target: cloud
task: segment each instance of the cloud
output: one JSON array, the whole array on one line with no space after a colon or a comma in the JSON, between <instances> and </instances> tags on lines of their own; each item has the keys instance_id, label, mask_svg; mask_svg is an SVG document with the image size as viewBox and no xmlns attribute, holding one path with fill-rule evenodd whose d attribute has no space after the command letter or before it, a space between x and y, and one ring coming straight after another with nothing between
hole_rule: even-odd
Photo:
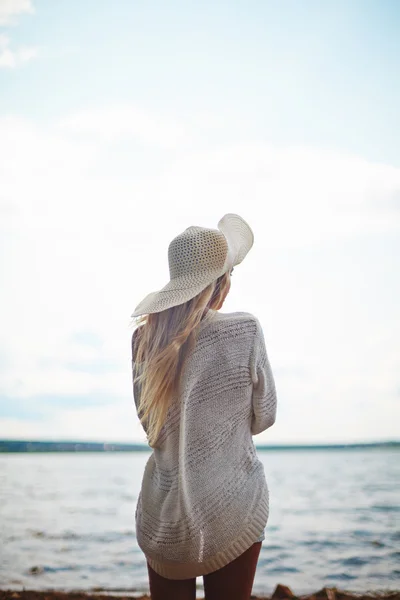
<instances>
[{"instance_id":1,"label":"cloud","mask_svg":"<svg viewBox=\"0 0 400 600\"><path fill-rule=\"evenodd\" d=\"M77 407L73 403L70 408L64 408L55 412L47 412L41 420L17 418L11 416L0 419L0 438L10 439L49 440L57 440L113 442L118 440L133 443L139 441L146 443L146 438L135 410L133 399L107 405L83 407Z\"/></svg>"},{"instance_id":2,"label":"cloud","mask_svg":"<svg viewBox=\"0 0 400 600\"><path fill-rule=\"evenodd\" d=\"M65 133L71 133L86 136L92 136L104 142L110 142L120 140L135 139L142 144L169 149L180 146L185 140L185 131L182 125L159 115L155 115L131 105L118 105L118 106L82 111L62 119L59 124L60 129Z\"/></svg>"},{"instance_id":3,"label":"cloud","mask_svg":"<svg viewBox=\"0 0 400 600\"><path fill-rule=\"evenodd\" d=\"M20 67L29 62L38 56L38 49L34 47L21 47L13 51L9 46L10 41L8 37L4 35L0 35L0 68L7 68L11 69Z\"/></svg>"},{"instance_id":4,"label":"cloud","mask_svg":"<svg viewBox=\"0 0 400 600\"><path fill-rule=\"evenodd\" d=\"M163 286L168 280L167 245L185 227L196 224L214 227L225 211L241 213L254 228L255 244L243 268L235 270L235 280L223 311L248 310L258 315L265 329L280 396L282 421L265 438L275 441L376 437L392 433L399 390L397 348L400 331L395 319L399 283L395 260L400 221L396 198L400 190L400 169L367 161L358 157L306 147L278 147L262 142L208 145L196 137L196 128L163 120L135 106L120 111L98 108L39 125L12 115L0 119L0 250L5 259L0 270L3 318L0 329L0 355L6 358L6 368L0 369L0 395L11 403L21 401L30 415L38 398L70 398L70 407L58 402L43 426L30 427L20 411L18 419L10 413L1 421L0 430L21 438L24 432L96 439L135 439L146 439L132 421L129 317L134 307L148 292ZM357 406L364 401L362 419ZM113 404L103 406L105 397Z\"/></svg>"},{"instance_id":5,"label":"cloud","mask_svg":"<svg viewBox=\"0 0 400 600\"><path fill-rule=\"evenodd\" d=\"M30 14L34 13L34 9L31 0L0 0L0 26L11 25L15 23L17 17L22 14Z\"/></svg>"},{"instance_id":6,"label":"cloud","mask_svg":"<svg viewBox=\"0 0 400 600\"><path fill-rule=\"evenodd\" d=\"M82 345L96 348L103 345L101 338L96 334L98 333L88 330L79 331L75 332L71 335L71 342L82 344Z\"/></svg>"},{"instance_id":7,"label":"cloud","mask_svg":"<svg viewBox=\"0 0 400 600\"><path fill-rule=\"evenodd\" d=\"M0 417L11 418L23 420L32 418L37 419L47 415L53 415L57 413L61 410L79 410L83 408L106 406L109 405L115 406L120 402L120 398L99 393L93 394L80 394L72 395L58 393L49 395L44 394L40 395L35 395L19 398L15 398L3 397L0 407Z\"/></svg>"},{"instance_id":8,"label":"cloud","mask_svg":"<svg viewBox=\"0 0 400 600\"><path fill-rule=\"evenodd\" d=\"M38 56L39 52L37 47L29 46L21 46L13 49L10 44L10 38L4 34L0 34L0 69L12 69L19 68L30 62ZM0 0L0 26L10 26L15 24L18 16L25 13L34 13L32 2L29 0Z\"/></svg>"}]
</instances>

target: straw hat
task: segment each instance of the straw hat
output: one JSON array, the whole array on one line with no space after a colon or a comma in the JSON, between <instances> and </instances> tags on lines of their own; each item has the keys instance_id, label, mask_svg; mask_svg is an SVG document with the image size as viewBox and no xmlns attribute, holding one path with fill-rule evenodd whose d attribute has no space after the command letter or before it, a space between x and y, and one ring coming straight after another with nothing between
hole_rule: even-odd
<instances>
[{"instance_id":1,"label":"straw hat","mask_svg":"<svg viewBox=\"0 0 400 600\"><path fill-rule=\"evenodd\" d=\"M236 265L241 263L253 245L254 239L253 233L249 225L239 215L230 213L223 216L218 223L218 230L196 226L189 227L171 241L168 250L170 281L161 290L148 294L137 306L131 316L135 317L145 314L160 312L167 309L181 304L193 298L219 277Z\"/></svg>"}]
</instances>

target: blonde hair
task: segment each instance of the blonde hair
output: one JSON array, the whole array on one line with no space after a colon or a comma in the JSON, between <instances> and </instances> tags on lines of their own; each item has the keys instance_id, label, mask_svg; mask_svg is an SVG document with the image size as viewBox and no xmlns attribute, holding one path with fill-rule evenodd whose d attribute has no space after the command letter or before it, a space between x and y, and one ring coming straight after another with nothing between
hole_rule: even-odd
<instances>
[{"instance_id":1,"label":"blonde hair","mask_svg":"<svg viewBox=\"0 0 400 600\"><path fill-rule=\"evenodd\" d=\"M152 447L156 447L156 442L165 420L168 409L173 400L177 396L180 378L187 356L194 347L197 338L198 326L208 309L219 308L229 289L232 269L221 276L192 299L182 304L160 312L140 316L133 320L137 327L132 336L132 369L135 365L134 390L141 388L138 409L138 416L147 434L148 444Z\"/></svg>"}]
</instances>

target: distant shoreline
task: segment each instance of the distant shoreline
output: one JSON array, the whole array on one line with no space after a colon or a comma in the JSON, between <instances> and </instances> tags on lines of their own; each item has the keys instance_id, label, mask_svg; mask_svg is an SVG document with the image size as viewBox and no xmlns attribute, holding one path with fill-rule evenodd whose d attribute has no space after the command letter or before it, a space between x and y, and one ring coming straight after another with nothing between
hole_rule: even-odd
<instances>
[{"instance_id":1,"label":"distant shoreline","mask_svg":"<svg viewBox=\"0 0 400 600\"><path fill-rule=\"evenodd\" d=\"M81 453L90 452L150 452L153 450L146 444L129 444L115 443L60 441L51 441L7 440L0 440L0 453L47 453L62 452L66 453L77 452ZM292 451L315 450L355 450L359 449L363 450L396 449L400 449L400 441L389 441L387 442L356 443L301 445L303 444L289 445L255 445L257 451Z\"/></svg>"}]
</instances>

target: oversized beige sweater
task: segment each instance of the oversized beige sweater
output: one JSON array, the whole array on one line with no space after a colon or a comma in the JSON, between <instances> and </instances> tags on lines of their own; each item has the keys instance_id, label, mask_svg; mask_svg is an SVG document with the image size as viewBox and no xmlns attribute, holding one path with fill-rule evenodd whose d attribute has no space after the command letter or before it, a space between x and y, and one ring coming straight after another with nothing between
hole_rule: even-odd
<instances>
[{"instance_id":1,"label":"oversized beige sweater","mask_svg":"<svg viewBox=\"0 0 400 600\"><path fill-rule=\"evenodd\" d=\"M146 464L135 512L137 542L152 568L159 574L170 579L184 579L204 575L223 567L248 549L260 536L267 522L269 510L269 494L262 463L257 456L252 437L270 427L275 422L276 408L276 396L274 380L267 355L262 328L257 318L246 312L224 313L210 310L200 326L197 342L182 372L178 400L170 406L158 440L159 447L154 449ZM139 402L139 390L135 385L134 394L136 408Z\"/></svg>"}]
</instances>

